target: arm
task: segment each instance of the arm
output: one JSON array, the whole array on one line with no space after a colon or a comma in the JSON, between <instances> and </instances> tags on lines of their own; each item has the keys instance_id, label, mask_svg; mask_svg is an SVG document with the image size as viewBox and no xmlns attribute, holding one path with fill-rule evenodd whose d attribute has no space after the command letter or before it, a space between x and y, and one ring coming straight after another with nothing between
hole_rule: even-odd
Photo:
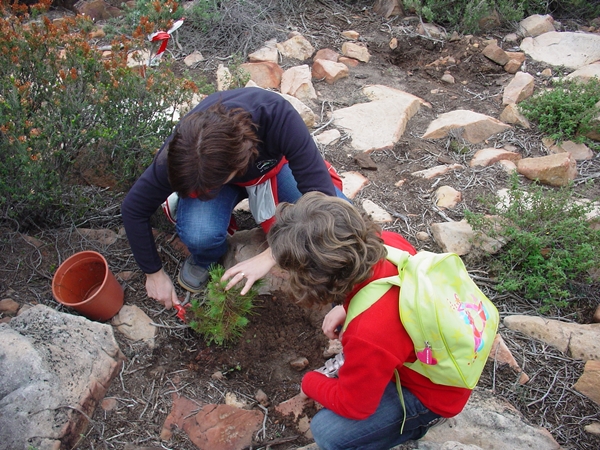
<instances>
[{"instance_id":1,"label":"arm","mask_svg":"<svg viewBox=\"0 0 600 450\"><path fill-rule=\"evenodd\" d=\"M343 333L338 333L336 330L338 327L344 324L346 317L346 311L343 306L337 304L331 311L327 313L323 321L322 329L325 335L330 339L341 339Z\"/></svg>"},{"instance_id":2,"label":"arm","mask_svg":"<svg viewBox=\"0 0 600 450\"><path fill-rule=\"evenodd\" d=\"M146 287L149 297L153 298L168 307L173 303L173 299L176 298L173 284L168 276L162 269L162 261L158 253L152 232L152 228L150 224L150 218L160 206L160 205L172 191L167 177L165 155L159 153L153 162L136 182L128 193L122 205L121 210L123 221L129 242L135 259L142 271L147 274Z\"/></svg>"}]
</instances>

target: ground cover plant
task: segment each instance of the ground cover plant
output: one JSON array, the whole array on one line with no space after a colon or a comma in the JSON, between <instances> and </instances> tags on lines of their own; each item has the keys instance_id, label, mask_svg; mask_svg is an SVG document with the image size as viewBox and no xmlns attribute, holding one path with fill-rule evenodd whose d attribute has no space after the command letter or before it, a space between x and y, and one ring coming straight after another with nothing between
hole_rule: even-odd
<instances>
[{"instance_id":1,"label":"ground cover plant","mask_svg":"<svg viewBox=\"0 0 600 450\"><path fill-rule=\"evenodd\" d=\"M556 141L574 140L579 142L583 141L600 151L600 147L584 137L594 127L599 127L597 118L600 113L600 80L594 77L585 83L577 80L559 79L553 82L550 88L522 102L519 106L526 118L537 124L538 129Z\"/></svg>"},{"instance_id":2,"label":"ground cover plant","mask_svg":"<svg viewBox=\"0 0 600 450\"><path fill-rule=\"evenodd\" d=\"M497 279L496 291L516 293L540 305L540 311L547 312L557 307L564 307L580 298L587 298L590 281L589 271L600 266L600 232L587 218L593 208L593 203L575 199L572 186L553 190L533 183L527 190L513 174L506 196L487 199L490 215L466 213L467 219L474 229L504 242L501 250L490 258L492 276Z\"/></svg>"}]
</instances>

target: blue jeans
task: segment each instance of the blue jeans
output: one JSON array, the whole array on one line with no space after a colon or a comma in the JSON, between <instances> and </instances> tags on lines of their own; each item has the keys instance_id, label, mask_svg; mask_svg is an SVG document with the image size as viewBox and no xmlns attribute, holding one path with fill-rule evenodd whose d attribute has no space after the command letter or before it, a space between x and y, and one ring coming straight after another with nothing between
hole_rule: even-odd
<instances>
[{"instance_id":1,"label":"blue jeans","mask_svg":"<svg viewBox=\"0 0 600 450\"><path fill-rule=\"evenodd\" d=\"M311 430L316 443L323 450L349 450L353 449L368 450L386 450L410 440L417 440L425 435L429 427L436 423L441 416L430 411L407 389L402 389L406 410L406 419L402 435L400 433L403 417L403 412L395 382L390 382L384 392L379 406L374 414L363 420L353 420L342 417L327 409L323 409L314 416L311 422Z\"/></svg>"},{"instance_id":2,"label":"blue jeans","mask_svg":"<svg viewBox=\"0 0 600 450\"><path fill-rule=\"evenodd\" d=\"M233 210L240 201L247 197L246 188L233 185L224 185L216 197L207 201L190 198L183 198L179 200L177 211L177 222L176 229L180 238L194 257L195 263L203 267L207 268L212 264L217 262L227 251L227 230ZM285 164L277 175L277 181L279 202L295 203L302 195L298 189L296 181L293 176L288 164ZM336 188L337 197L347 199L343 193Z\"/></svg>"}]
</instances>

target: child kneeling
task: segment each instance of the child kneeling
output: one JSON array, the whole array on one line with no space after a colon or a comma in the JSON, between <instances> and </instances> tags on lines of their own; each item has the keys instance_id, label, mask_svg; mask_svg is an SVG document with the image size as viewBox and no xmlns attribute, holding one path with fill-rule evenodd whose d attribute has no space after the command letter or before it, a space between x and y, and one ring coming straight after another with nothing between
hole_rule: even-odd
<instances>
[{"instance_id":1,"label":"child kneeling","mask_svg":"<svg viewBox=\"0 0 600 450\"><path fill-rule=\"evenodd\" d=\"M322 330L329 339L339 338L343 347L343 358L339 358L326 370L308 372L302 380L301 393L324 406L312 419L311 430L317 444L322 450L373 449L388 449L407 441L421 439L429 428L441 420L458 414L467 402L472 390L435 384L427 378L403 365L417 359L412 341L401 323L399 315L399 288L394 286L375 303L351 321L344 332L338 333L346 318L346 313L354 295L371 281L398 274L397 266L386 260L385 244L415 254L415 248L398 234L380 230L378 226L346 201L316 192L306 193L296 204L283 204L278 207L275 223L268 234L268 240L275 261L289 273L289 290L297 300L310 304L338 304L324 318ZM401 404L395 382L395 369L399 374L405 408Z\"/></svg>"}]
</instances>

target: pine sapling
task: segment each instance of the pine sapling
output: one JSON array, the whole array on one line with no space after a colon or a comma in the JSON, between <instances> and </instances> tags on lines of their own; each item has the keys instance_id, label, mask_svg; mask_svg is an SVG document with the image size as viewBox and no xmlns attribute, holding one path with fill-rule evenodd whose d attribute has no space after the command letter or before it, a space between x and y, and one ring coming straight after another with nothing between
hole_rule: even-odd
<instances>
[{"instance_id":1,"label":"pine sapling","mask_svg":"<svg viewBox=\"0 0 600 450\"><path fill-rule=\"evenodd\" d=\"M258 288L260 281L254 284L248 293L240 295L244 284L240 283L229 290L224 290L229 281L220 281L225 271L224 267L220 265L214 265L209 268L209 278L204 299L191 301L191 306L186 313L188 323L192 329L202 335L209 346L213 342L219 345L234 342L241 337L243 330L249 323L247 316L251 314L254 307L254 301L258 293Z\"/></svg>"}]
</instances>

